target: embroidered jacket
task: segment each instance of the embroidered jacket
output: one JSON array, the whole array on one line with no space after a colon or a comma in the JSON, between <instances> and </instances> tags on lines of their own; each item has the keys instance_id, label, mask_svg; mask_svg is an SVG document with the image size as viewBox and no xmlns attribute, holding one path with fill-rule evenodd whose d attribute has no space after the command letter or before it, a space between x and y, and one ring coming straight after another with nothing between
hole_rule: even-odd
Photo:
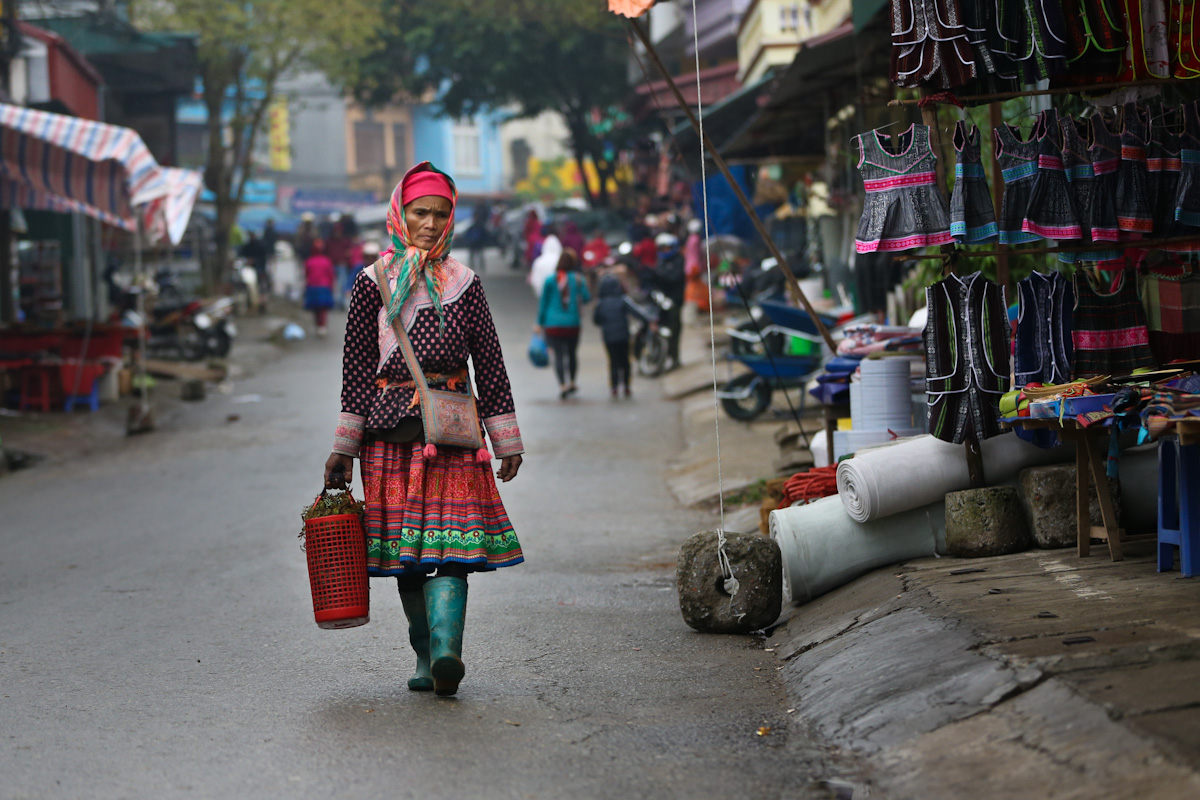
<instances>
[{"instance_id":1,"label":"embroidered jacket","mask_svg":"<svg viewBox=\"0 0 1200 800\"><path fill-rule=\"evenodd\" d=\"M465 369L469 357L474 367L478 410L496 458L524 453L500 344L480 279L469 269L453 258L446 258L442 303L445 317L444 334L439 328L439 321L426 288L421 284L405 303L399 315L425 375L453 376ZM346 328L343 362L342 406L332 452L358 457L365 429L386 430L395 427L403 417L420 417L420 409L413 404L412 377L385 313L372 267L363 270L354 283ZM443 381L431 381L431 386L468 391L466 381L449 388ZM388 277L394 292L396 275L390 271Z\"/></svg>"}]
</instances>

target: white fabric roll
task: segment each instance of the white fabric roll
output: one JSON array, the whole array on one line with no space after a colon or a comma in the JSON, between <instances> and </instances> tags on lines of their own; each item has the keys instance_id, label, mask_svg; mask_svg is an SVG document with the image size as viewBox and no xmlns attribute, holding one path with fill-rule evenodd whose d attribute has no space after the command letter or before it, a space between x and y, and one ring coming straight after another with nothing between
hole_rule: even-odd
<instances>
[{"instance_id":1,"label":"white fabric roll","mask_svg":"<svg viewBox=\"0 0 1200 800\"><path fill-rule=\"evenodd\" d=\"M803 603L845 584L874 569L910 559L931 556L945 551L945 514L943 501L908 511L881 522L860 523L851 519L836 498L828 496L810 504L772 511L769 518L770 534L780 547L784 572L784 596L796 603Z\"/></svg>"},{"instance_id":2,"label":"white fabric roll","mask_svg":"<svg viewBox=\"0 0 1200 800\"><path fill-rule=\"evenodd\" d=\"M911 371L913 359L896 357L883 359L865 359L860 365L860 380L858 392L852 382L850 394L852 425L855 430L893 430L906 429L912 427Z\"/></svg>"},{"instance_id":3,"label":"white fabric roll","mask_svg":"<svg viewBox=\"0 0 1200 800\"><path fill-rule=\"evenodd\" d=\"M838 464L837 485L840 498L849 516L859 522L874 520L943 500L946 493L970 488L965 446L948 443L928 434L861 452ZM1007 433L982 441L981 448L985 479L990 486L1009 480L1026 467L1067 461L1074 458L1074 447L1062 446L1049 449L1039 448Z\"/></svg>"}]
</instances>

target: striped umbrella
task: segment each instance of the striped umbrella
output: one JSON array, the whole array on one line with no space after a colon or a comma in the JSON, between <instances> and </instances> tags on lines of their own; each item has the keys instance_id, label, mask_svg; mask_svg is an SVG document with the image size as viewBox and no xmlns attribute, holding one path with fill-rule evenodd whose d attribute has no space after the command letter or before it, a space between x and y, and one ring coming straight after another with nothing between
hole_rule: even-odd
<instances>
[{"instance_id":1,"label":"striped umbrella","mask_svg":"<svg viewBox=\"0 0 1200 800\"><path fill-rule=\"evenodd\" d=\"M143 207L147 230L160 232L176 243L186 224L200 184L199 172L160 167L139 135L131 129L85 119L0 103L0 207L83 213L132 232L136 227L135 209Z\"/></svg>"}]
</instances>

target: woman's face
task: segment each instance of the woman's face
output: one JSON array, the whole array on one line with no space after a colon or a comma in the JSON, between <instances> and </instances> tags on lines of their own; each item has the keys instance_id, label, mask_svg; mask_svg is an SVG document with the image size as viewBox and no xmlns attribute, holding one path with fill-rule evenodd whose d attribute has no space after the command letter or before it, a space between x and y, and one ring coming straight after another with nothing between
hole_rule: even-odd
<instances>
[{"instance_id":1,"label":"woman's face","mask_svg":"<svg viewBox=\"0 0 1200 800\"><path fill-rule=\"evenodd\" d=\"M450 220L452 205L449 199L438 196L424 196L412 201L404 208L405 220L412 244L423 250L429 250L436 244Z\"/></svg>"}]
</instances>

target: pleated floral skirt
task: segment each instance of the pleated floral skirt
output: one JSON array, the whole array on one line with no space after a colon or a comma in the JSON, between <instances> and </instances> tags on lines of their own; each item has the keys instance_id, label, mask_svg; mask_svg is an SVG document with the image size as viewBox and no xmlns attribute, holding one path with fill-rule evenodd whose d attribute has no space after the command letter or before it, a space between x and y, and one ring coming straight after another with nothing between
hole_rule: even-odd
<instances>
[{"instance_id":1,"label":"pleated floral skirt","mask_svg":"<svg viewBox=\"0 0 1200 800\"><path fill-rule=\"evenodd\" d=\"M361 460L366 507L367 559L368 573L373 576L391 576L427 573L448 562L467 565L474 571L487 571L523 562L522 550L499 495L490 464L477 461L473 450L442 446L434 458L425 458L420 443L397 443L374 441L364 443Z\"/></svg>"}]
</instances>

